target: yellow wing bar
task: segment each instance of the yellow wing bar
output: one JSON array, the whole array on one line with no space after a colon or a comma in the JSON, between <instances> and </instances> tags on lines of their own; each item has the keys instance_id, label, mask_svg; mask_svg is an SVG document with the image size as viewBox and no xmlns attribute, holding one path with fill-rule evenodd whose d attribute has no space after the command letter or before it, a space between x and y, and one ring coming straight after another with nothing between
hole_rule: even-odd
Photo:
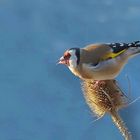
<instances>
[{"instance_id":1,"label":"yellow wing bar","mask_svg":"<svg viewBox=\"0 0 140 140\"><path fill-rule=\"evenodd\" d=\"M123 53L126 49L125 49L117 53L115 53L111 52L107 54L103 57L103 60L114 58L118 56Z\"/></svg>"}]
</instances>

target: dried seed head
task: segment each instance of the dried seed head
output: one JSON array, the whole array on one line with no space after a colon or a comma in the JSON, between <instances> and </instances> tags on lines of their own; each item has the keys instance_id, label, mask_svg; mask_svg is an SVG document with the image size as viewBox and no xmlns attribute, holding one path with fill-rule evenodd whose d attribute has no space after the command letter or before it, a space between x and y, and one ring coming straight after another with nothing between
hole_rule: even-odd
<instances>
[{"instance_id":1,"label":"dried seed head","mask_svg":"<svg viewBox=\"0 0 140 140\"><path fill-rule=\"evenodd\" d=\"M90 107L94 112L99 117L108 112L108 113L113 109L117 110L125 106L127 102L127 100L125 96L124 96L122 92L118 87L115 80L98 81L86 80L87 81L83 81L82 84L83 89L85 98L87 102Z\"/></svg>"}]
</instances>

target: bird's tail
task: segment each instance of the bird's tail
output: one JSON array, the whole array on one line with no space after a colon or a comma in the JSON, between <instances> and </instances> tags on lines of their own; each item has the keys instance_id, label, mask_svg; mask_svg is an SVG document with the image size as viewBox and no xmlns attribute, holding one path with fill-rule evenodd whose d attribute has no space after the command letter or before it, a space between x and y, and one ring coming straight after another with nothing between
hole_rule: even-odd
<instances>
[{"instance_id":1,"label":"bird's tail","mask_svg":"<svg viewBox=\"0 0 140 140\"><path fill-rule=\"evenodd\" d=\"M139 54L140 54L140 41L136 41L128 44L129 48L128 49L125 53L128 57L129 58L131 58Z\"/></svg>"},{"instance_id":2,"label":"bird's tail","mask_svg":"<svg viewBox=\"0 0 140 140\"><path fill-rule=\"evenodd\" d=\"M131 47L140 47L140 41L135 41L129 44L133 46Z\"/></svg>"}]
</instances>

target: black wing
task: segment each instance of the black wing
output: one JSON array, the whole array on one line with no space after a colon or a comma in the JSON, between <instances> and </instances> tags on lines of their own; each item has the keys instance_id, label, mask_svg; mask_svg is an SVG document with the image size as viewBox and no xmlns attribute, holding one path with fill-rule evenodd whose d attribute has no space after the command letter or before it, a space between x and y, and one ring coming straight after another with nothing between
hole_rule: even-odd
<instances>
[{"instance_id":1,"label":"black wing","mask_svg":"<svg viewBox=\"0 0 140 140\"><path fill-rule=\"evenodd\" d=\"M140 41L134 41L136 42L128 43L112 43L106 44L111 47L113 51L113 53L117 53L123 50L127 49L131 47L140 47Z\"/></svg>"}]
</instances>

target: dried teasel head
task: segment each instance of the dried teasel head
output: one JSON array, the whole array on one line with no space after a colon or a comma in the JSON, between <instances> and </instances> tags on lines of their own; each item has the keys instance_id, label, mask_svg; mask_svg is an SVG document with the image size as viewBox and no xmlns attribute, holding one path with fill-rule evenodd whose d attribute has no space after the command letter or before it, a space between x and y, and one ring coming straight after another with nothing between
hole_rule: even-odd
<instances>
[{"instance_id":1,"label":"dried teasel head","mask_svg":"<svg viewBox=\"0 0 140 140\"><path fill-rule=\"evenodd\" d=\"M127 105L127 100L126 95L125 97L123 93L120 89L117 84L116 80L97 81L88 80L82 82L82 87L84 94L86 100L88 104L92 110L96 115L100 117L101 116L106 113L108 113L112 110L116 110L117 111Z\"/></svg>"}]
</instances>

